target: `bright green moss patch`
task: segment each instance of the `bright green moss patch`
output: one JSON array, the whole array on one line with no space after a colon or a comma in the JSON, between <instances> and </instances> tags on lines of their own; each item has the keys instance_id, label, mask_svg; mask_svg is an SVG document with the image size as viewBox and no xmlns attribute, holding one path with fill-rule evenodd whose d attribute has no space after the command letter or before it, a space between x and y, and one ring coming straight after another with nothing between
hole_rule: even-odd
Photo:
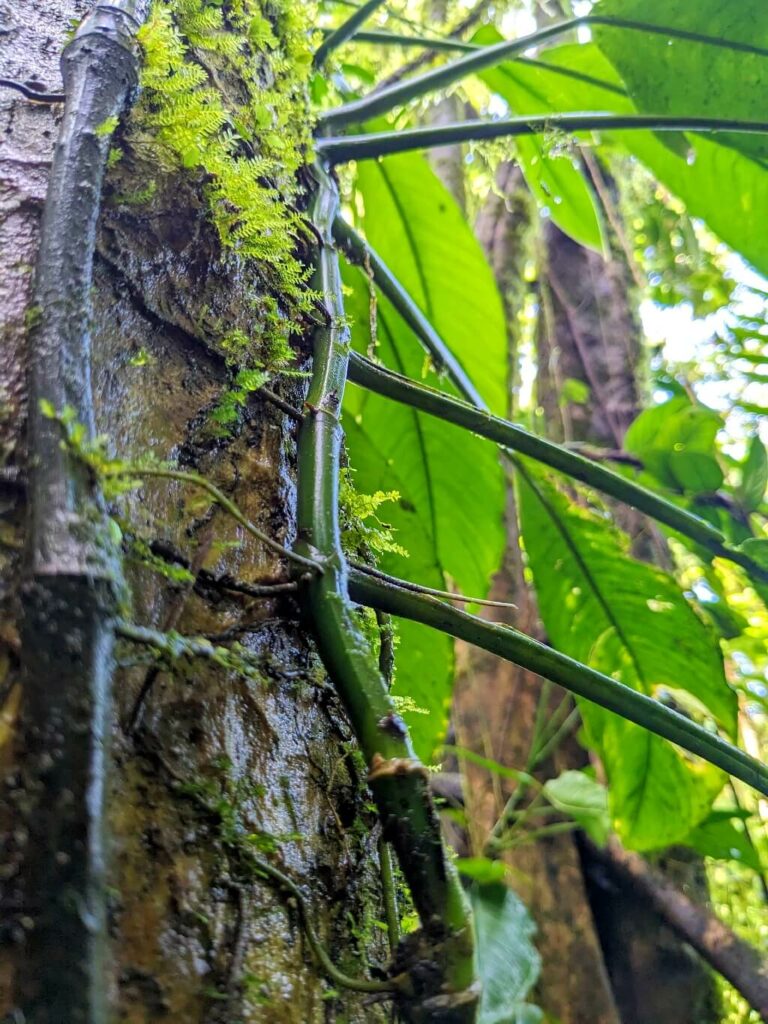
<instances>
[{"instance_id":1,"label":"bright green moss patch","mask_svg":"<svg viewBox=\"0 0 768 1024\"><path fill-rule=\"evenodd\" d=\"M296 250L308 234L300 209L299 172L311 155L311 122L307 99L307 82L311 66L310 33L315 6L302 0L167 0L156 4L139 37L143 51L142 92L132 120L131 145L139 150L150 147L154 159L165 169L185 168L202 174L205 195L222 247L256 263L265 291L259 304L260 337L251 339L252 351L266 338L287 338L310 310L314 300L307 286L307 272Z\"/></svg>"}]
</instances>

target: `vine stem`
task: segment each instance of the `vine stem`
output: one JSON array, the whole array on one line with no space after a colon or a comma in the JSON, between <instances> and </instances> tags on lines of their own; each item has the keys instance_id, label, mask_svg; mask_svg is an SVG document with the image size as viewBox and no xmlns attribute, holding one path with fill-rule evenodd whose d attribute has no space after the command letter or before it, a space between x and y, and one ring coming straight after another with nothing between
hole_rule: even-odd
<instances>
[{"instance_id":1,"label":"vine stem","mask_svg":"<svg viewBox=\"0 0 768 1024\"><path fill-rule=\"evenodd\" d=\"M445 125L318 139L315 148L321 157L334 164L472 141L486 141L500 138L536 135L554 131L571 133L592 131L641 130L655 131L727 132L745 134L768 134L768 122L721 118L669 115L619 114L608 112L573 112L497 119L493 121L473 120Z\"/></svg>"},{"instance_id":2,"label":"vine stem","mask_svg":"<svg viewBox=\"0 0 768 1024\"><path fill-rule=\"evenodd\" d=\"M525 455L646 514L721 558L727 559L742 567L755 579L768 583L768 570L743 553L727 545L724 536L714 527L703 519L607 468L559 445L533 435L521 427L445 393L425 386L353 352L350 358L350 379L358 385L478 434L509 450Z\"/></svg>"},{"instance_id":3,"label":"vine stem","mask_svg":"<svg viewBox=\"0 0 768 1024\"><path fill-rule=\"evenodd\" d=\"M426 73L395 84L387 89L345 104L326 113L321 120L321 128L326 134L329 127L337 128L346 124L359 124L439 89L443 89L461 79L539 45L549 40L569 33L580 27L592 25L648 33L768 57L768 50L748 43L724 39L673 27L599 15L587 15L580 18L568 19L541 29L531 34L483 48Z\"/></svg>"},{"instance_id":4,"label":"vine stem","mask_svg":"<svg viewBox=\"0 0 768 1024\"><path fill-rule=\"evenodd\" d=\"M352 570L350 574L350 595L359 603L430 626L528 669L558 684L575 695L599 705L703 758L768 797L768 767L701 726L650 697L631 688L510 627L495 624L452 607L434 598L396 587L377 578Z\"/></svg>"},{"instance_id":5,"label":"vine stem","mask_svg":"<svg viewBox=\"0 0 768 1024\"><path fill-rule=\"evenodd\" d=\"M434 327L380 256L341 216L336 216L333 226L334 238L342 245L350 259L358 265L362 266L411 328L430 357L436 370L447 374L465 400L472 405L482 409L486 408L485 402L459 361L454 355Z\"/></svg>"},{"instance_id":6,"label":"vine stem","mask_svg":"<svg viewBox=\"0 0 768 1024\"><path fill-rule=\"evenodd\" d=\"M105 477L130 478L155 478L172 480L198 487L207 493L239 524L250 534L272 550L289 560L314 572L322 571L322 566L315 561L285 547L276 541L250 521L233 501L226 496L220 489L204 476L192 471L179 470L169 466L144 466L139 464L113 469L108 467L100 470Z\"/></svg>"},{"instance_id":7,"label":"vine stem","mask_svg":"<svg viewBox=\"0 0 768 1024\"><path fill-rule=\"evenodd\" d=\"M309 412L299 432L298 479L298 547L306 557L322 563L324 572L307 581L303 604L325 666L343 702L369 770L368 780L381 816L385 837L395 848L422 924L421 956L440 966L428 985L423 982L429 972L412 972L413 987L402 1008L409 1021L449 1018L457 1023L474 1021L479 994L473 962L473 938L470 911L457 874L443 846L439 821L429 792L428 773L416 757L406 730L398 716L370 647L361 632L348 591L349 570L341 548L338 508L338 486L342 438L339 416L348 367L350 339L344 319L340 267L331 229L340 204L336 184L325 169L318 166L311 215L321 240L312 287L323 297L329 319L314 332L312 376L306 403Z\"/></svg>"},{"instance_id":8,"label":"vine stem","mask_svg":"<svg viewBox=\"0 0 768 1024\"><path fill-rule=\"evenodd\" d=\"M313 67L317 69L321 68L331 52L341 46L354 35L359 27L383 4L385 0L366 0L353 14L334 30L328 34L318 48L313 59Z\"/></svg>"},{"instance_id":9,"label":"vine stem","mask_svg":"<svg viewBox=\"0 0 768 1024\"><path fill-rule=\"evenodd\" d=\"M113 0L95 5L63 52L64 112L54 151L42 223L33 302L29 316L29 522L22 625L24 788L28 802L18 826L28 832L21 876L27 917L33 921L20 962L18 1001L28 1021L66 1021L70 1024L103 1024L107 1020L106 911L104 814L115 616L121 581L119 561L110 542L98 483L86 466L61 444L58 425L45 415L44 408L72 408L90 436L94 433L89 324L96 229L113 120L122 113L138 80L137 31L147 14L148 0Z\"/></svg>"}]
</instances>

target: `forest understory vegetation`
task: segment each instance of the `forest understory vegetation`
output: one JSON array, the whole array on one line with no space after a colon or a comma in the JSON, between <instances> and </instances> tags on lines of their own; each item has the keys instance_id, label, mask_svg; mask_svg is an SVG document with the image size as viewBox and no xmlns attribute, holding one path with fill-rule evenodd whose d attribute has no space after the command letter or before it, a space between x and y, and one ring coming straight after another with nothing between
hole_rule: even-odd
<instances>
[{"instance_id":1,"label":"forest understory vegetation","mask_svg":"<svg viewBox=\"0 0 768 1024\"><path fill-rule=\"evenodd\" d=\"M188 1022L410 1022L414 1024L745 1024L768 1019L768 768L764 762L768 684L768 334L766 277L768 14L759 0L662 3L655 0L317 0L53 0L24 13L0 4L0 98L6 144L0 151L0 231L10 257L1 289L0 460L0 1018L8 1024Z\"/></svg>"}]
</instances>

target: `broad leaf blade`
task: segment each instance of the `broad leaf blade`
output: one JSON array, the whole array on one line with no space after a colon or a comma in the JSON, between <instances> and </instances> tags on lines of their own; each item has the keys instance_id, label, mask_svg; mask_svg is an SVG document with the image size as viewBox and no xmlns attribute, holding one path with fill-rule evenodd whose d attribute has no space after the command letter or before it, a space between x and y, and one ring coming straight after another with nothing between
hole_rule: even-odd
<instances>
[{"instance_id":1,"label":"broad leaf blade","mask_svg":"<svg viewBox=\"0 0 768 1024\"><path fill-rule=\"evenodd\" d=\"M768 235L757 212L768 207L768 172L764 166L734 149L699 135L686 135L690 145L687 154L676 153L651 132L625 131L602 134L602 142L632 153L673 193L685 203L691 216L701 217L720 238L740 253L764 274L768 274ZM594 110L632 113L637 109L624 91L624 84L611 63L594 43L547 48L537 65L515 63L516 103L530 113L539 113Z\"/></svg>"},{"instance_id":2,"label":"broad leaf blade","mask_svg":"<svg viewBox=\"0 0 768 1024\"><path fill-rule=\"evenodd\" d=\"M500 885L474 885L470 890L475 926L478 973L484 989L477 1024L531 1024L542 1019L540 1011L523 1001L538 978L541 964L539 956L532 942L535 927L522 901L509 889Z\"/></svg>"},{"instance_id":3,"label":"broad leaf blade","mask_svg":"<svg viewBox=\"0 0 768 1024\"><path fill-rule=\"evenodd\" d=\"M703 116L755 120L764 120L766 87L768 83L768 56L699 41L677 38L662 34L599 25L593 30L597 43L619 72L638 110L654 114ZM693 32L727 41L768 48L768 12L764 0L740 0L731 3L716 0L601 0L594 13ZM768 159L768 142L764 137L734 133L720 133L718 141L756 159Z\"/></svg>"},{"instance_id":4,"label":"broad leaf blade","mask_svg":"<svg viewBox=\"0 0 768 1024\"><path fill-rule=\"evenodd\" d=\"M568 770L556 778L547 781L544 786L544 793L552 806L578 823L596 844L604 845L610 829L608 794L605 787L582 771Z\"/></svg>"},{"instance_id":5,"label":"broad leaf blade","mask_svg":"<svg viewBox=\"0 0 768 1024\"><path fill-rule=\"evenodd\" d=\"M521 169L528 185L541 207L545 208L553 221L564 232L582 245L601 251L605 248L604 227L596 197L579 168L573 155L567 150L556 152L540 138L517 138L515 145ZM506 100L513 114L538 113L536 99L525 88L521 88L517 75L518 63L505 62L478 74L482 81L493 91ZM477 33L472 41L485 45L493 45L504 38L493 26L486 26Z\"/></svg>"},{"instance_id":6,"label":"broad leaf blade","mask_svg":"<svg viewBox=\"0 0 768 1024\"><path fill-rule=\"evenodd\" d=\"M725 679L718 643L681 594L673 578L656 568L628 557L625 539L606 521L571 503L536 469L528 462L518 477L523 538L548 636L555 647L653 697L667 691L682 693L712 714L730 736L735 734L737 702ZM611 808L615 826L626 844L642 850L681 840L704 815L721 782L720 774L690 761L664 741L586 702L580 702L589 738L603 759L611 787Z\"/></svg>"},{"instance_id":7,"label":"broad leaf blade","mask_svg":"<svg viewBox=\"0 0 768 1024\"><path fill-rule=\"evenodd\" d=\"M382 569L436 588L445 588L448 576L462 592L482 597L500 560L504 539L502 528L504 485L495 448L475 436L369 392L349 386L343 420L355 485L363 493L371 493L383 485L400 493L400 501L381 510L383 515L394 528L396 541L410 554L407 559L392 554L382 557ZM428 760L443 736L453 680L453 645L449 638L418 624L404 621L397 626L400 637L394 693L406 695L431 713L408 719L418 754ZM418 378L424 365L422 353L405 324L387 300L378 296L378 354L389 366ZM360 269L346 267L344 280L352 289L345 302L356 349L365 352L370 344L369 315L369 283ZM428 382L439 387L440 381L431 373Z\"/></svg>"}]
</instances>

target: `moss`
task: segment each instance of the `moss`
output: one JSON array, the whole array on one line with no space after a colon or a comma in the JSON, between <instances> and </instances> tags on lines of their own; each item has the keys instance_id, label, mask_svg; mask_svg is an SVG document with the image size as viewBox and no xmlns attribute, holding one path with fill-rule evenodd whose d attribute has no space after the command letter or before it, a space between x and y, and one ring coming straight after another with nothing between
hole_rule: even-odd
<instances>
[{"instance_id":1,"label":"moss","mask_svg":"<svg viewBox=\"0 0 768 1024\"><path fill-rule=\"evenodd\" d=\"M142 95L132 117L131 140L133 146L151 145L169 168L204 172L206 200L222 246L257 262L270 287L271 300L263 303L264 334L286 337L311 310L314 300L306 284L308 272L296 254L297 239L307 232L297 205L300 201L299 173L311 154L311 123L306 92L311 63L310 34L314 5L303 0L229 0L172 0L156 5L139 38L143 49Z\"/></svg>"}]
</instances>

